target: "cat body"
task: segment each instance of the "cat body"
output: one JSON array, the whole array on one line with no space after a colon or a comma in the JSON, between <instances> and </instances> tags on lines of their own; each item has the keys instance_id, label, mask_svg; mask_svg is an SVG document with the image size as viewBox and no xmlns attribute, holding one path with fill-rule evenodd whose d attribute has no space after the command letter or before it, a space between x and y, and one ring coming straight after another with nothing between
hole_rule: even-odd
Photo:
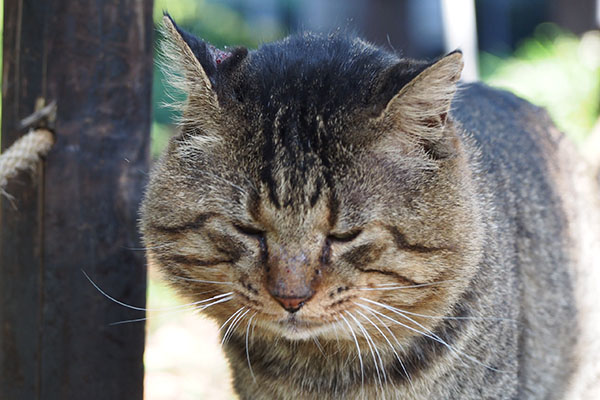
<instances>
[{"instance_id":1,"label":"cat body","mask_svg":"<svg viewBox=\"0 0 600 400\"><path fill-rule=\"evenodd\" d=\"M189 95L182 107L181 131L154 168L142 210L142 229L150 263L161 269L172 285L222 326L224 348L233 371L235 388L241 399L563 399L577 364L574 350L579 329L574 293L576 280L578 212L568 196L575 191L572 176L577 157L566 140L552 125L545 112L508 93L473 84L456 89L462 66L461 54L456 52L430 63L402 59L358 39L340 35L297 35L250 52L242 47L228 52L217 50L176 27L169 17L165 17L166 55L180 73L173 80Z\"/></svg>"}]
</instances>

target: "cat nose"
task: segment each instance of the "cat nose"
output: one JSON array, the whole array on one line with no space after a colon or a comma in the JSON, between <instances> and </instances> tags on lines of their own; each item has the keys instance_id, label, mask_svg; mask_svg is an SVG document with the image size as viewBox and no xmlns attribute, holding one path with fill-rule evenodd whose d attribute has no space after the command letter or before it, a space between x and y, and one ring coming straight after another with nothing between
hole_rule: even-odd
<instances>
[{"instance_id":1,"label":"cat nose","mask_svg":"<svg viewBox=\"0 0 600 400\"><path fill-rule=\"evenodd\" d=\"M302 250L291 251L282 246L278 246L273 245L266 264L266 288L273 298L276 301L287 311L291 313L295 313L309 301L313 296L321 280L320 270L313 265L315 264L310 262L310 257Z\"/></svg>"},{"instance_id":2,"label":"cat nose","mask_svg":"<svg viewBox=\"0 0 600 400\"><path fill-rule=\"evenodd\" d=\"M295 313L312 297L313 293L308 293L307 295L299 297L281 297L276 295L272 295L275 300L287 311L291 313Z\"/></svg>"}]
</instances>

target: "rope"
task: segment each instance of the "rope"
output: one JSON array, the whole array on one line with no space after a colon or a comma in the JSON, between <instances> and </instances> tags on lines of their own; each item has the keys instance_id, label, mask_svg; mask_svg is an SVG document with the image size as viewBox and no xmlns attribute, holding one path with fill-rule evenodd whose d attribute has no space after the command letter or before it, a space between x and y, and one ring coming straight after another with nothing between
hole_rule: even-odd
<instances>
[{"instance_id":1,"label":"rope","mask_svg":"<svg viewBox=\"0 0 600 400\"><path fill-rule=\"evenodd\" d=\"M40 159L47 154L54 143L54 137L51 131L47 129L39 128L40 129L31 130L25 135L16 141L4 152L0 156L0 194L11 197L5 190L8 180L16 176L20 171L27 170L32 171Z\"/></svg>"}]
</instances>

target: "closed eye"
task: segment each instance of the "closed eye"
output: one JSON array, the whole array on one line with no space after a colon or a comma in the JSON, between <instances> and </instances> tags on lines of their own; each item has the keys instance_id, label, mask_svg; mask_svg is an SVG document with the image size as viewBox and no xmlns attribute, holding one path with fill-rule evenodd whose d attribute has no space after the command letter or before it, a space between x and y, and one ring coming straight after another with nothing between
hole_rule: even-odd
<instances>
[{"instance_id":1,"label":"closed eye","mask_svg":"<svg viewBox=\"0 0 600 400\"><path fill-rule=\"evenodd\" d=\"M251 226L240 224L235 224L234 227L241 233L247 236L256 237L262 237L265 233L265 231Z\"/></svg>"},{"instance_id":2,"label":"closed eye","mask_svg":"<svg viewBox=\"0 0 600 400\"><path fill-rule=\"evenodd\" d=\"M234 224L234 226L239 232L248 237L255 239L257 239L260 247L260 258L263 264L265 264L267 260L268 249L266 240L265 231L257 228L246 225L240 224Z\"/></svg>"},{"instance_id":3,"label":"closed eye","mask_svg":"<svg viewBox=\"0 0 600 400\"><path fill-rule=\"evenodd\" d=\"M328 239L332 241L339 242L350 242L357 238L362 232L362 230L360 229L354 229L356 230L351 230L346 232L336 233L338 232L333 232L329 234Z\"/></svg>"}]
</instances>

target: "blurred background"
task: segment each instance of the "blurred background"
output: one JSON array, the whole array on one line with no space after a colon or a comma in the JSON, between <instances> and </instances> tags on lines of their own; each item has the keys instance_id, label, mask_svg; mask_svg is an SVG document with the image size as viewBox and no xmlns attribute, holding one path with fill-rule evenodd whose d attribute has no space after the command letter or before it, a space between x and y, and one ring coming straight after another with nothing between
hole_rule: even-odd
<instances>
[{"instance_id":1,"label":"blurred background","mask_svg":"<svg viewBox=\"0 0 600 400\"><path fill-rule=\"evenodd\" d=\"M591 131L599 129L600 95L600 0L275 0L155 0L154 22L159 25L164 11L168 11L180 26L218 47L242 45L252 48L301 30L328 31L339 29L354 32L405 57L432 59L456 48L462 48L466 62L463 81L481 80L493 86L504 88L547 109L558 127L582 148ZM233 399L226 362L219 348L216 325L188 313L150 312L146 353L146 399ZM172 111L160 105L168 101L172 90L164 87L162 72L157 67L154 77L154 116L152 154L157 157L175 130ZM166 307L178 304L171 291L162 285L155 271L150 271L149 308Z\"/></svg>"}]
</instances>

